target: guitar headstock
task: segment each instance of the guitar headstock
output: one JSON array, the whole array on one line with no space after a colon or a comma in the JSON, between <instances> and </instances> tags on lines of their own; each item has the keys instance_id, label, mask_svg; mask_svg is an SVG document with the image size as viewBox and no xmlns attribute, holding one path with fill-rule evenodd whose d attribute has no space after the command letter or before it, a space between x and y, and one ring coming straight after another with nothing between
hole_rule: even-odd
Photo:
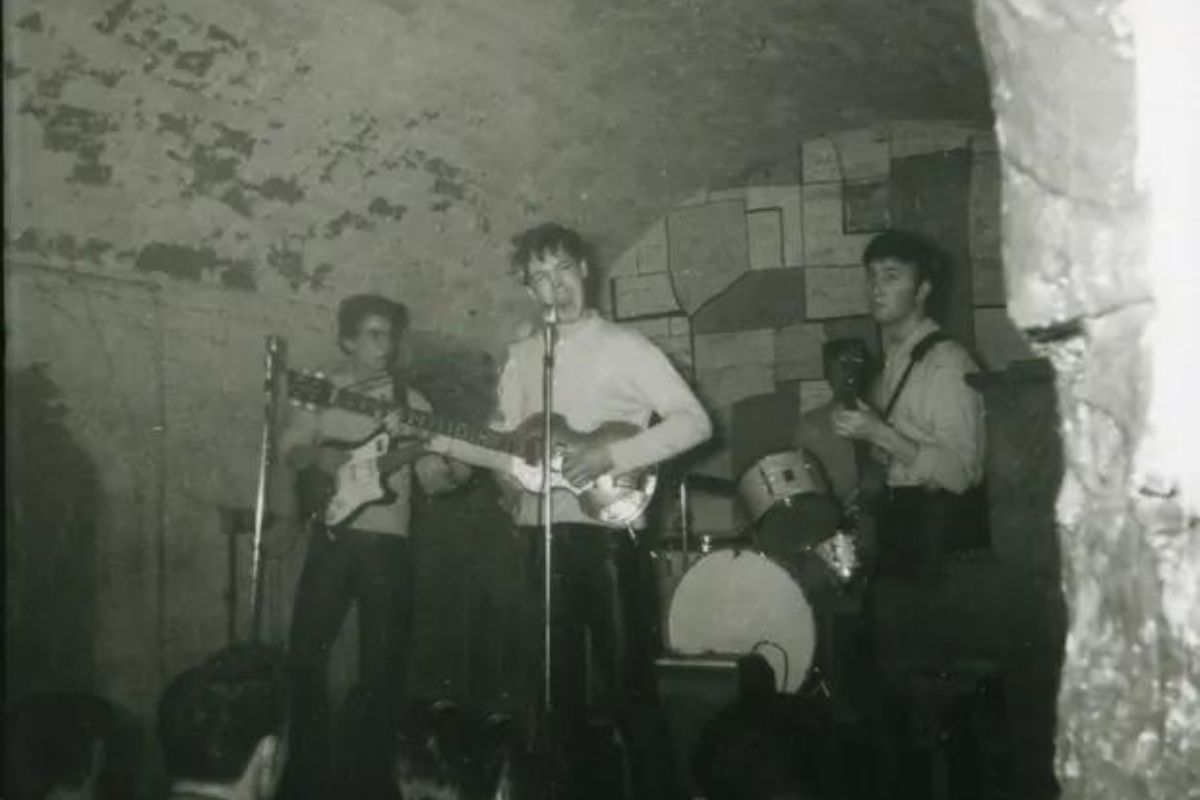
<instances>
[{"instance_id":1,"label":"guitar headstock","mask_svg":"<svg viewBox=\"0 0 1200 800\"><path fill-rule=\"evenodd\" d=\"M870 354L864 341L857 338L833 339L825 344L825 354L826 376L832 389L835 400L841 405L851 408L856 406L866 385L870 364Z\"/></svg>"},{"instance_id":2,"label":"guitar headstock","mask_svg":"<svg viewBox=\"0 0 1200 800\"><path fill-rule=\"evenodd\" d=\"M293 405L311 409L326 407L330 405L337 390L333 383L327 379L323 373L304 370L288 370L288 396Z\"/></svg>"}]
</instances>

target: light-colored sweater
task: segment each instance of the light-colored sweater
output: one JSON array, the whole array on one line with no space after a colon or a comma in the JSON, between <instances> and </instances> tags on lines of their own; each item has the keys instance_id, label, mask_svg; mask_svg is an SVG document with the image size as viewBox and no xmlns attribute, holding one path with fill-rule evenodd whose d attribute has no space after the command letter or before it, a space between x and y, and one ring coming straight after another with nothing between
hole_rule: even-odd
<instances>
[{"instance_id":1,"label":"light-colored sweater","mask_svg":"<svg viewBox=\"0 0 1200 800\"><path fill-rule=\"evenodd\" d=\"M578 322L560 326L555 363L553 408L575 431L588 432L609 421L626 421L644 429L636 436L608 445L616 474L659 463L692 448L711 436L711 421L698 400L664 354L642 334L590 314ZM499 382L498 430L511 430L542 409L543 341L540 331L512 345ZM580 508L576 498L567 490L554 490L552 501L553 520L561 522L594 522ZM523 493L515 518L519 525L539 524L539 495ZM654 414L660 421L647 428Z\"/></svg>"}]
</instances>

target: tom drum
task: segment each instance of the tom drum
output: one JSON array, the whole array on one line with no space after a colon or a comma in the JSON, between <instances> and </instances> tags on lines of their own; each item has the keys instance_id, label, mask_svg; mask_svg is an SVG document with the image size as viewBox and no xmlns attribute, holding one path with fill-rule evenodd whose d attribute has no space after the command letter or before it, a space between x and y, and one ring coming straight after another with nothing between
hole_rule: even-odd
<instances>
[{"instance_id":1,"label":"tom drum","mask_svg":"<svg viewBox=\"0 0 1200 800\"><path fill-rule=\"evenodd\" d=\"M738 482L738 491L754 526L754 538L758 548L770 555L790 561L794 557L817 546L835 534L840 520L840 506L830 490L819 463L805 451L792 450L770 454L760 459L744 472Z\"/></svg>"}]
</instances>

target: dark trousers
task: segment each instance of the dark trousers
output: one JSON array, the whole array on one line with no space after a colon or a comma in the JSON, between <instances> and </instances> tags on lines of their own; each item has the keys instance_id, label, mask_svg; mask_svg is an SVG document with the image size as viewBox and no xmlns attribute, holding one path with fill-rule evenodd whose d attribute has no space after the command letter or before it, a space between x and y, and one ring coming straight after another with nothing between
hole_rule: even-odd
<instances>
[{"instance_id":1,"label":"dark trousers","mask_svg":"<svg viewBox=\"0 0 1200 800\"><path fill-rule=\"evenodd\" d=\"M368 775L381 769L404 696L411 625L413 557L407 537L346 530L332 538L319 531L312 535L296 596L290 632L289 655L293 671L292 753L289 762L288 797L323 797L330 796L331 762L328 668L329 656L352 602L358 603L360 636L360 682L352 696L359 713L351 725L356 741L346 746L358 754L351 770Z\"/></svg>"},{"instance_id":2,"label":"dark trousers","mask_svg":"<svg viewBox=\"0 0 1200 800\"><path fill-rule=\"evenodd\" d=\"M893 797L929 797L933 770L929 754L936 741L941 741L944 712L938 704L946 701L938 677L951 665L955 643L950 602L945 583L946 554L974 548L978 542L986 542L986 528L978 528L985 509L979 489L965 495L920 488L888 488L876 513L877 560L866 598L870 635L868 650L875 678L870 706L875 724L886 745L882 770Z\"/></svg>"},{"instance_id":3,"label":"dark trousers","mask_svg":"<svg viewBox=\"0 0 1200 800\"><path fill-rule=\"evenodd\" d=\"M609 778L620 769L612 764L599 768L591 719L589 684L603 691L608 713L623 738L634 797L647 799L677 796L671 783L675 774L665 718L658 704L653 672L649 587L645 585L640 552L629 532L585 524L561 523L554 529L551 623L551 699L553 711L546 723L551 749L556 752L566 783L555 798L615 797L612 786L595 777L598 768ZM535 645L538 685L543 691L544 540L540 527L521 530L529 544L531 602L537 624Z\"/></svg>"},{"instance_id":4,"label":"dark trousers","mask_svg":"<svg viewBox=\"0 0 1200 800\"><path fill-rule=\"evenodd\" d=\"M961 499L948 492L911 488L887 489L876 511L876 541L877 557L873 576L868 588L867 605L870 622L872 651L880 667L901 662L911 666L924 663L934 666L941 655L943 632L940 617L947 532L962 513Z\"/></svg>"}]
</instances>

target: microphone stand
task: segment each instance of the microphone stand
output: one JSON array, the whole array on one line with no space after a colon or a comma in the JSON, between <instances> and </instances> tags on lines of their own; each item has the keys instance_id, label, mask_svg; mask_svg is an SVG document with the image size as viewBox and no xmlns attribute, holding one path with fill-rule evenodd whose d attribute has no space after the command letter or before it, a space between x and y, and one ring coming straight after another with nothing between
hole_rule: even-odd
<instances>
[{"instance_id":1,"label":"microphone stand","mask_svg":"<svg viewBox=\"0 0 1200 800\"><path fill-rule=\"evenodd\" d=\"M558 337L557 324L557 309L552 305L546 309L543 328L544 355L543 362L543 404L541 510L544 549L543 638L544 661L543 666L543 707L548 717L553 708L551 685L552 670L551 666L552 560L552 461L554 450L552 439L553 387L555 360L555 349Z\"/></svg>"},{"instance_id":2,"label":"microphone stand","mask_svg":"<svg viewBox=\"0 0 1200 800\"><path fill-rule=\"evenodd\" d=\"M266 513L266 500L267 484L274 461L274 434L277 398L281 378L283 374L281 367L286 355L286 341L278 335L268 335L266 341L264 399L264 420L261 439L252 546L251 587L251 638L257 640L261 633L262 599L262 558L263 532Z\"/></svg>"}]
</instances>

